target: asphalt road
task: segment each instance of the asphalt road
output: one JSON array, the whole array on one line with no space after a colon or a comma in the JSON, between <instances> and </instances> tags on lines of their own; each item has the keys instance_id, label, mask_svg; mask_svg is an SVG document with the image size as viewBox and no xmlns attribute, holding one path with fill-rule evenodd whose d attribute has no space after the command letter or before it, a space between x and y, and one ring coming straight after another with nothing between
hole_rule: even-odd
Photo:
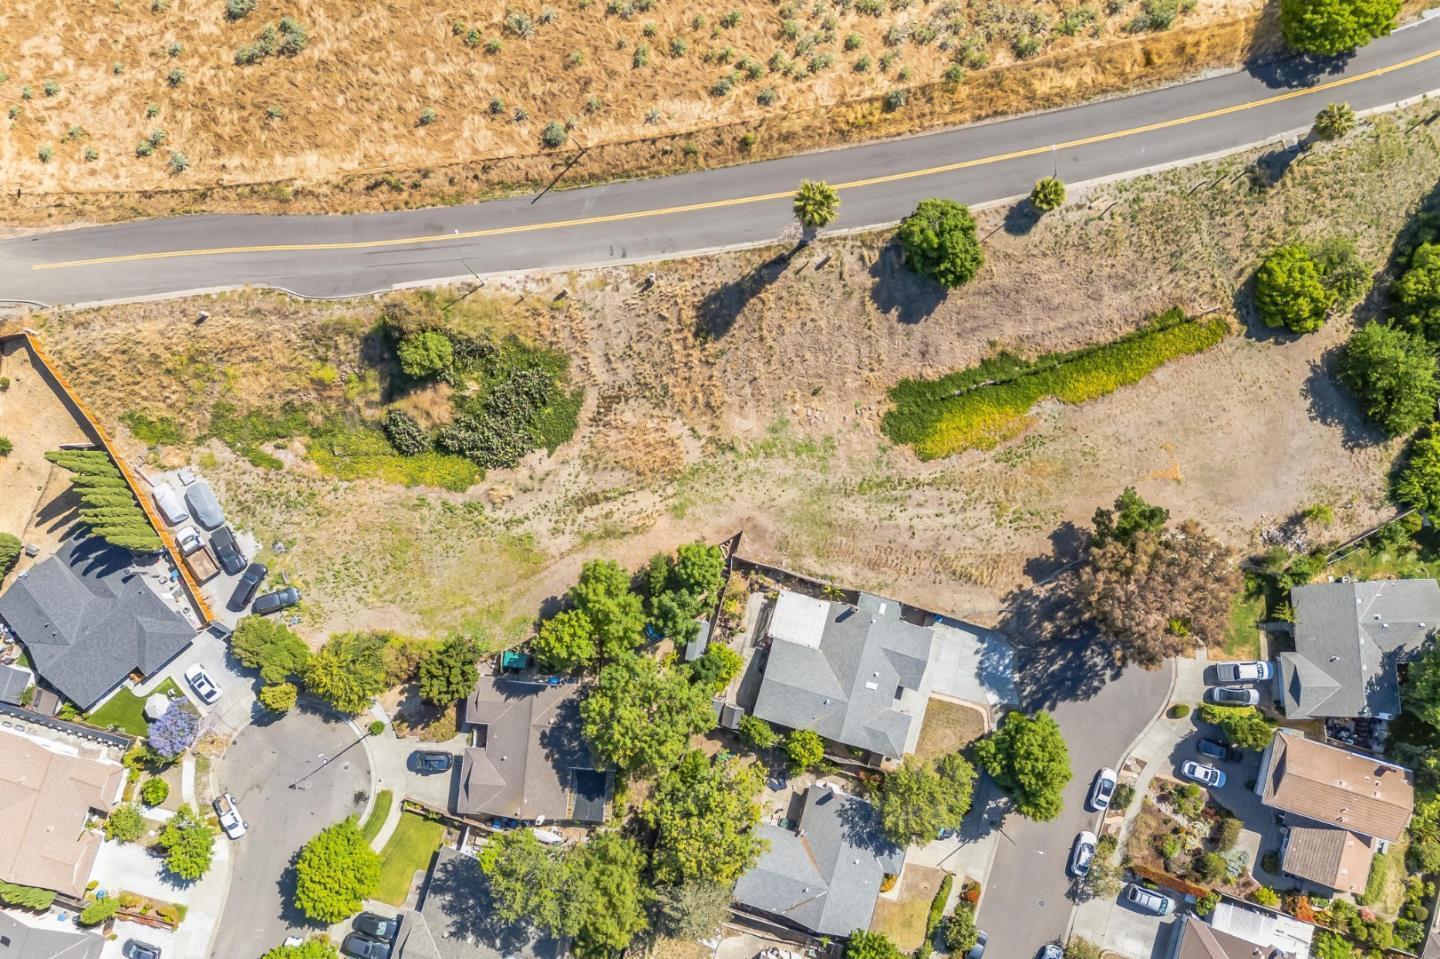
<instances>
[{"instance_id":1,"label":"asphalt road","mask_svg":"<svg viewBox=\"0 0 1440 959\"><path fill-rule=\"evenodd\" d=\"M1070 882L1065 869L1075 835L1083 829L1094 830L1099 816L1086 810L1084 800L1095 772L1106 765L1117 769L1123 754L1162 707L1170 688L1172 665L1152 671L1132 667L1116 676L1088 655L1086 639L1067 641L1060 650L1045 649L1044 662L1022 663L1021 674L1033 682L1025 694L1027 709L1049 711L1063 728L1075 774L1065 791L1063 812L1052 822L1036 823L1011 813L1006 819L987 887L983 892L977 923L990 935L985 959L1034 959L1045 943L1063 940L1074 903L1068 897Z\"/></svg>"},{"instance_id":2,"label":"asphalt road","mask_svg":"<svg viewBox=\"0 0 1440 959\"><path fill-rule=\"evenodd\" d=\"M894 223L925 196L944 195L973 204L1026 194L1036 178L1054 173L1073 183L1175 164L1263 142L1309 126L1316 111L1331 101L1347 101L1358 110L1386 106L1440 88L1440 21L1439 17L1415 24L1369 45L1351 58L1318 66L1286 61L1078 107L926 135L708 171L456 207L357 216L194 216L48 233L0 241L0 297L56 305L128 299L250 284L275 286L311 296L353 295L410 283L494 272L633 261L773 240L792 223L789 194L802 179L822 178L841 188L842 206L835 229Z\"/></svg>"},{"instance_id":3,"label":"asphalt road","mask_svg":"<svg viewBox=\"0 0 1440 959\"><path fill-rule=\"evenodd\" d=\"M247 726L232 743L218 771L218 783L233 794L250 827L246 835L234 843L230 890L214 942L212 959L258 956L293 934L307 936L324 926L307 925L288 903L294 887L291 862L306 841L327 826L363 809L364 801L356 799L370 788L369 769L365 751L348 724L299 708L274 723ZM291 789L290 784L307 776L301 788Z\"/></svg>"}]
</instances>

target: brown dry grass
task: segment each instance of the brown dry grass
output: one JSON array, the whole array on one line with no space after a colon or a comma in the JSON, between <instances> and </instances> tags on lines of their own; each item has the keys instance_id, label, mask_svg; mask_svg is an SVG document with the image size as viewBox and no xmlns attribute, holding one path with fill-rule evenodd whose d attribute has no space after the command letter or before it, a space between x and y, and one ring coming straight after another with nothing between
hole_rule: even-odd
<instances>
[{"instance_id":1,"label":"brown dry grass","mask_svg":"<svg viewBox=\"0 0 1440 959\"><path fill-rule=\"evenodd\" d=\"M1000 447L922 464L878 434L886 389L903 376L933 375L971 364L1000 346L1029 353L1070 348L1127 332L1158 309L1227 307L1265 250L1284 239L1344 230L1377 268L1413 208L1440 179L1440 149L1417 109L1316 152L1267 192L1241 187L1247 156L1113 185L1045 218L1026 236L997 231L986 240L987 267L972 285L943 297L904 272L881 234L826 241L779 273L756 273L773 250L657 264L655 288L643 290L646 266L492 283L485 292L516 303L503 322L567 353L588 394L580 432L554 455L532 454L517 469L493 472L465 495L429 492L318 477L298 442L285 471L259 471L220 447L185 453L215 477L231 516L289 551L272 560L304 584L311 632L366 626L429 633L467 625L507 638L524 633L542 602L566 590L584 559L608 555L637 567L655 551L698 538L716 541L744 528L746 554L982 622L997 620L1010 592L1056 565L1051 535L1081 524L1127 485L1243 549L1258 527L1319 501L1336 509L1335 535L1364 527L1384 502L1385 469L1397 450L1368 433L1328 371L1333 349L1349 334L1344 318L1305 338L1275 337L1251 326L1210 352L1169 365L1144 382L1083 406L1044 405L1030 434ZM243 293L206 300L212 319L194 329L194 303L159 303L32 318L77 389L111 421L129 409L199 418L218 397L265 403L294 391L323 396L312 369L362 373L361 335L378 313L378 303L301 304L273 294ZM262 343L266 362L251 362L251 343ZM987 234L1005 214L982 216Z\"/></svg>"},{"instance_id":2,"label":"brown dry grass","mask_svg":"<svg viewBox=\"0 0 1440 959\"><path fill-rule=\"evenodd\" d=\"M917 948L923 939L929 909L945 873L939 869L911 864L904 870L896 899L883 896L877 901L870 929L884 934L903 952L910 952Z\"/></svg>"},{"instance_id":3,"label":"brown dry grass","mask_svg":"<svg viewBox=\"0 0 1440 959\"><path fill-rule=\"evenodd\" d=\"M0 119L0 192L17 194L3 217L13 225L211 210L267 209L328 212L451 203L550 178L564 158L543 152L538 137L548 121L573 122L572 144L592 148L569 182L724 163L1050 106L1233 64L1254 52L1260 0L1203 0L1168 33L1133 36L1124 31L1140 1L1011 0L1007 2L886 0L878 17L859 13L847 2L738 0L656 8L628 19L608 13L605 0L583 0L556 7L538 3L437 6L406 0L358 9L340 0L261 0L256 12L237 22L225 20L223 0L176 0L158 13L142 2L101 6L73 1L12 0L0 13L0 110L19 108L18 120ZM234 51L283 14L309 26L310 44L300 55L243 67L232 63ZM826 38L798 57L832 56L830 68L741 80L727 97L711 90L745 58L767 65L776 52L791 60L807 37ZM992 63L958 84L939 81L967 43ZM499 54L469 47L451 29L456 21L503 42ZM1016 64L1013 39L1030 31L1042 39L1043 55ZM506 31L503 20L511 10L531 16L535 34L527 40ZM1082 8L1097 16L1072 36L1061 36L1057 24ZM136 144L159 128L168 136L152 156L136 156ZM886 111L883 94L900 87L910 91L904 110ZM188 157L190 169L174 176L165 161L172 149ZM923 45L902 35L934 23L938 38ZM650 48L646 67L631 66L641 43ZM756 98L770 86L779 99L767 108ZM733 9L741 21L727 30L718 24ZM429 107L439 120L423 127L416 120ZM688 45L683 56L668 53L675 38ZM874 64L863 74L853 67L864 56ZM166 77L183 69L184 82L171 86ZM850 35L860 38L858 49L842 49Z\"/></svg>"},{"instance_id":4,"label":"brown dry grass","mask_svg":"<svg viewBox=\"0 0 1440 959\"><path fill-rule=\"evenodd\" d=\"M940 699L932 698L928 703L915 754L919 759L931 759L957 752L982 736L986 730L986 719L982 712L976 707Z\"/></svg>"}]
</instances>

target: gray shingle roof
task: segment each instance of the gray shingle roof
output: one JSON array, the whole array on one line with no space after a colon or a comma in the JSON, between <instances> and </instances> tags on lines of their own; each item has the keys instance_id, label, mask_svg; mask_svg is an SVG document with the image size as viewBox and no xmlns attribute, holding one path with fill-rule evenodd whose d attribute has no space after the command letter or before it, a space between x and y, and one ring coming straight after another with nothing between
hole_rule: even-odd
<instances>
[{"instance_id":1,"label":"gray shingle roof","mask_svg":"<svg viewBox=\"0 0 1440 959\"><path fill-rule=\"evenodd\" d=\"M398 959L557 959L565 952L560 941L544 936L528 925L503 923L495 917L487 880L473 856L443 846L438 852L418 910L407 915L409 931Z\"/></svg>"},{"instance_id":2,"label":"gray shingle roof","mask_svg":"<svg viewBox=\"0 0 1440 959\"><path fill-rule=\"evenodd\" d=\"M97 935L51 928L47 929L30 926L7 914L0 913L0 959L99 959L105 943L104 939Z\"/></svg>"},{"instance_id":3,"label":"gray shingle roof","mask_svg":"<svg viewBox=\"0 0 1440 959\"><path fill-rule=\"evenodd\" d=\"M763 719L791 729L809 729L832 741L872 751L894 759L914 750L929 694L928 670L933 646L933 631L901 620L899 604L862 593L859 608L831 602L818 648L779 639L773 641L753 713Z\"/></svg>"},{"instance_id":4,"label":"gray shingle roof","mask_svg":"<svg viewBox=\"0 0 1440 959\"><path fill-rule=\"evenodd\" d=\"M842 936L870 924L884 874L899 875L906 859L904 850L885 839L878 826L878 818L872 806L863 800L819 785L809 787L797 832L764 823L757 832L770 846L754 867L739 878L734 893L735 901L820 935Z\"/></svg>"},{"instance_id":5,"label":"gray shingle roof","mask_svg":"<svg viewBox=\"0 0 1440 959\"><path fill-rule=\"evenodd\" d=\"M603 799L575 804L577 771L594 770L596 765L581 732L578 704L581 687L575 684L548 685L497 676L481 676L466 703L466 723L485 727L484 745L464 750L456 809L462 815L489 815L531 820L541 816L551 820L603 818Z\"/></svg>"},{"instance_id":6,"label":"gray shingle roof","mask_svg":"<svg viewBox=\"0 0 1440 959\"><path fill-rule=\"evenodd\" d=\"M97 538L71 538L54 555L18 578L0 598L0 615L24 644L37 674L80 707L88 708L135 671L148 676L192 643L196 630L156 595L133 568L130 552L112 547Z\"/></svg>"},{"instance_id":7,"label":"gray shingle roof","mask_svg":"<svg viewBox=\"0 0 1440 959\"><path fill-rule=\"evenodd\" d=\"M32 681L32 674L30 670L14 665L7 665L0 668L0 701L13 705L19 705L24 692L29 686Z\"/></svg>"},{"instance_id":8,"label":"gray shingle roof","mask_svg":"<svg viewBox=\"0 0 1440 959\"><path fill-rule=\"evenodd\" d=\"M1440 623L1440 586L1434 579L1358 582L1341 582L1294 587L1290 592L1295 615L1295 651L1280 654L1280 683L1286 714L1293 718L1311 718L1398 715L1401 707L1396 666L1417 653Z\"/></svg>"}]
</instances>

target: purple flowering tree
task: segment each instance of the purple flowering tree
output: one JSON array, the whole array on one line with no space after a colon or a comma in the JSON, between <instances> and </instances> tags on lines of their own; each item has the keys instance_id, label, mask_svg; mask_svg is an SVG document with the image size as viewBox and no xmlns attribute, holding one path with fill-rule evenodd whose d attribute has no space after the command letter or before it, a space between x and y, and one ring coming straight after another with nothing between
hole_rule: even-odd
<instances>
[{"instance_id":1,"label":"purple flowering tree","mask_svg":"<svg viewBox=\"0 0 1440 959\"><path fill-rule=\"evenodd\" d=\"M198 733L198 716L176 702L158 719L150 724L148 730L148 741L151 748L158 754L167 759L172 759L178 756L192 745Z\"/></svg>"}]
</instances>

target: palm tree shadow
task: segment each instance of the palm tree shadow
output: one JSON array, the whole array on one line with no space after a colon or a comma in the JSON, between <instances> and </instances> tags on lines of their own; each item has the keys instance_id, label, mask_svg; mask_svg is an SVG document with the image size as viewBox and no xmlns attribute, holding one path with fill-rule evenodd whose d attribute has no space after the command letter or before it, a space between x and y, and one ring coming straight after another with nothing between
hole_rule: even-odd
<instances>
[{"instance_id":1,"label":"palm tree shadow","mask_svg":"<svg viewBox=\"0 0 1440 959\"><path fill-rule=\"evenodd\" d=\"M871 301L881 313L892 317L901 324L912 325L927 319L946 298L948 292L941 285L906 268L898 241L892 241L880 251L869 271L874 282L870 294Z\"/></svg>"},{"instance_id":2,"label":"palm tree shadow","mask_svg":"<svg viewBox=\"0 0 1440 959\"><path fill-rule=\"evenodd\" d=\"M719 338L727 335L751 301L782 275L789 263L793 251L786 251L761 263L740 277L722 285L709 293L699 304L696 314L695 334L701 338Z\"/></svg>"},{"instance_id":3,"label":"palm tree shadow","mask_svg":"<svg viewBox=\"0 0 1440 959\"><path fill-rule=\"evenodd\" d=\"M1009 235L1020 236L1028 235L1038 223L1042 215L1026 197L1012 205L1007 211L1003 224L1004 229Z\"/></svg>"}]
</instances>

